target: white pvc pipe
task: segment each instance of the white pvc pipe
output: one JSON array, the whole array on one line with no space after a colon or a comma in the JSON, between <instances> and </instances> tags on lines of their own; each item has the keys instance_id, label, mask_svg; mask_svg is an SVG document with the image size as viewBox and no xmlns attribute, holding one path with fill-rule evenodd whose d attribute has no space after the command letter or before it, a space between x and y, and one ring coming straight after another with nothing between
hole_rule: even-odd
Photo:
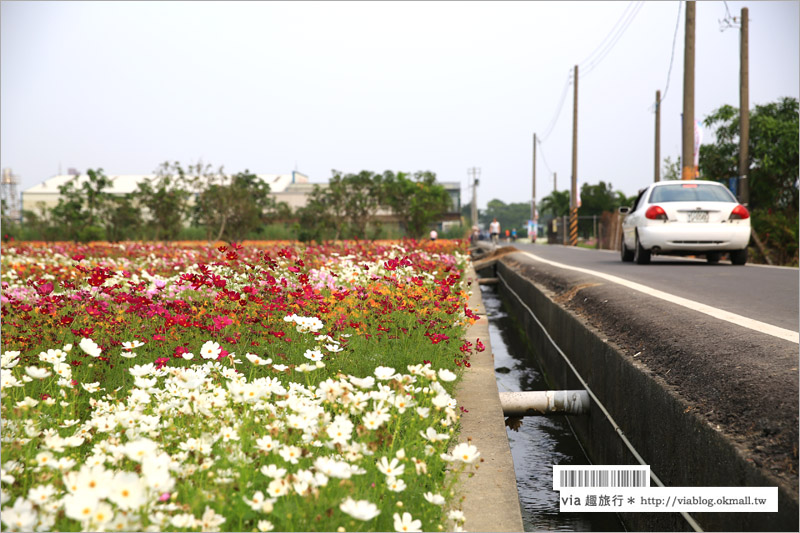
<instances>
[{"instance_id":1,"label":"white pvc pipe","mask_svg":"<svg viewBox=\"0 0 800 533\"><path fill-rule=\"evenodd\" d=\"M517 417L554 414L568 414L575 415L588 413L590 403L589 394L584 390L556 390L545 391L503 392L499 393L500 400L504 415Z\"/></svg>"}]
</instances>

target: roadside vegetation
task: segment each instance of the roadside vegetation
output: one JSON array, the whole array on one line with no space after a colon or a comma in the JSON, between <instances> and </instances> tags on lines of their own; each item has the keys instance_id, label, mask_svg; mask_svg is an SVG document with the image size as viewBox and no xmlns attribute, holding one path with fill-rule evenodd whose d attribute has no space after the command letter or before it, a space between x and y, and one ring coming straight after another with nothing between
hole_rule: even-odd
<instances>
[{"instance_id":1,"label":"roadside vegetation","mask_svg":"<svg viewBox=\"0 0 800 533\"><path fill-rule=\"evenodd\" d=\"M459 474L475 468L481 453L468 442L457 443L460 410L453 391L470 359L484 348L462 340L467 326L477 318L466 305L465 244L455 241L383 243L358 242L293 247L285 243L252 243L209 246L197 243L4 244L2 249L3 323L2 384L2 523L8 531L158 531L383 531L460 530L465 523L456 489Z\"/></svg>"}]
</instances>

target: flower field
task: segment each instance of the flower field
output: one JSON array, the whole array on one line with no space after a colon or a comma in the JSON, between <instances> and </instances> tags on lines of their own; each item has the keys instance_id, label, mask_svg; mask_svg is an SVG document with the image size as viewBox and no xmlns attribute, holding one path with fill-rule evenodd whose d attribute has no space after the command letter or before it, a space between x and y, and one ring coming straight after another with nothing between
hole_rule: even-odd
<instances>
[{"instance_id":1,"label":"flower field","mask_svg":"<svg viewBox=\"0 0 800 533\"><path fill-rule=\"evenodd\" d=\"M459 409L453 391L471 356L484 348L462 340L467 327L477 318L468 307L464 272L468 259L461 241L354 242L298 247L288 243L234 243L212 247L197 243L54 244L18 243L2 246L2 520L5 531L399 531L460 530L465 524L455 486L459 476L480 461L480 452L468 442L458 443Z\"/></svg>"}]
</instances>

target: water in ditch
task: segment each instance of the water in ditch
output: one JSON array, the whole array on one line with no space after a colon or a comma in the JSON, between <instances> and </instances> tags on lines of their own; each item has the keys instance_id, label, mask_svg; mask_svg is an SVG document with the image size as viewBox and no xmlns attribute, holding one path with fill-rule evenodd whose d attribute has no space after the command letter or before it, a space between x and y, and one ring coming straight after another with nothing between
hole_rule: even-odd
<instances>
[{"instance_id":1,"label":"water in ditch","mask_svg":"<svg viewBox=\"0 0 800 533\"><path fill-rule=\"evenodd\" d=\"M614 513L559 513L558 493L552 490L552 464L569 465L590 464L572 432L565 416L535 416L523 418L521 427L516 431L506 428L512 453L525 531L624 531L624 527ZM495 359L497 385L500 392L510 392L548 389L535 359L513 319L509 317L495 288L483 285L481 289L483 301L488 318L491 344Z\"/></svg>"}]
</instances>

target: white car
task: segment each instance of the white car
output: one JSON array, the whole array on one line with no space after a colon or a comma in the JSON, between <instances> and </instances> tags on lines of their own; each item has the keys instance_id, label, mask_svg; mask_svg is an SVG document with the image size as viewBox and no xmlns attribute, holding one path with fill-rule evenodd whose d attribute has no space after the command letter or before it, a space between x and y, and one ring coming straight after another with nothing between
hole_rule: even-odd
<instances>
[{"instance_id":1,"label":"white car","mask_svg":"<svg viewBox=\"0 0 800 533\"><path fill-rule=\"evenodd\" d=\"M744 265L747 260L747 248L751 234L749 212L724 185L716 182L698 180L659 181L640 191L633 208L622 207L618 210L624 217L622 228L621 261L634 261L638 264L649 264L652 254L677 255L705 255L708 263L717 263L723 253L728 253L733 265Z\"/></svg>"}]
</instances>

